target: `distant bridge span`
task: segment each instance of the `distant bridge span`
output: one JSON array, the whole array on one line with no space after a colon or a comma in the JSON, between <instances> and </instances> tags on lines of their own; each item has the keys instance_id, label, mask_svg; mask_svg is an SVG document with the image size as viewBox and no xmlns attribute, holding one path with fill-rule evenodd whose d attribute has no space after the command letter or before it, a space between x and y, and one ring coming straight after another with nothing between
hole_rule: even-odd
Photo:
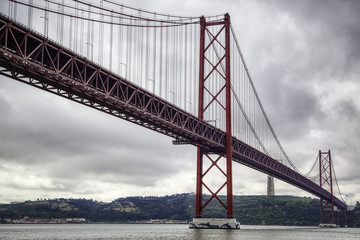
<instances>
[{"instance_id":1,"label":"distant bridge span","mask_svg":"<svg viewBox=\"0 0 360 240\"><path fill-rule=\"evenodd\" d=\"M175 142L192 144L210 152L225 152L225 132L224 132L191 114L118 76L91 61L35 32L23 25L13 21L4 15L0 15L0 74L38 88L69 99L169 136L176 139ZM285 165L241 141L232 137L232 156L234 161L275 177L327 201L331 203L331 193ZM333 195L334 205L345 211L347 205Z\"/></svg>"}]
</instances>

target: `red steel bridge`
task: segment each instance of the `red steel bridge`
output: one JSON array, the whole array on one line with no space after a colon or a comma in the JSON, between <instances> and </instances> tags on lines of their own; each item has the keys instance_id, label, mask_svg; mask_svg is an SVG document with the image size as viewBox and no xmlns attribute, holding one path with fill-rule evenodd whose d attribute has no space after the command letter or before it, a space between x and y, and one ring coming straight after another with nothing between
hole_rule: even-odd
<instances>
[{"instance_id":1,"label":"red steel bridge","mask_svg":"<svg viewBox=\"0 0 360 240\"><path fill-rule=\"evenodd\" d=\"M202 210L213 200L217 200L226 210L229 218L233 218L232 161L239 163L269 175L306 191L320 198L321 223L327 214L323 210L330 205L330 219L334 224L334 206L341 210L346 210L346 205L340 196L336 197L333 190L333 179L336 179L330 152L319 152L317 160L309 173L303 175L291 161L281 145L272 127L257 93L242 54L228 14L215 16L186 17L155 13L123 5L114 1L102 0L94 2L53 0L35 1L20 1L10 0L8 15L0 14L0 74L150 129L171 137L174 144L189 144L197 146L196 217L202 217ZM224 183L214 190L206 181L210 171L219 171L224 178ZM225 203L217 196L226 190L227 199ZM203 190L210 192L210 197L205 200ZM225 161L226 169L220 167L220 161Z\"/></svg>"}]
</instances>

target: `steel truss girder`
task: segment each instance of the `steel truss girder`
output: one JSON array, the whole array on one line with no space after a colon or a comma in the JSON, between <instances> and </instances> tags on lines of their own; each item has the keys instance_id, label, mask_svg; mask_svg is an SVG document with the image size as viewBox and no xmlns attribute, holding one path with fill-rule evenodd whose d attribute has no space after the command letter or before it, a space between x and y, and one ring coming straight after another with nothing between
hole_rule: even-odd
<instances>
[{"instance_id":1,"label":"steel truss girder","mask_svg":"<svg viewBox=\"0 0 360 240\"><path fill-rule=\"evenodd\" d=\"M181 142L189 143L195 146L200 146L208 152L219 153L225 151L225 133L218 129L145 90L112 73L87 59L31 30L25 26L10 19L4 15L0 13L0 67L0 74L93 108L158 132L174 138ZM303 176L254 148L232 137L232 157L234 161L270 175L311 193L328 201L330 200L330 193ZM346 205L334 196L334 205L342 209L346 209Z\"/></svg>"}]
</instances>

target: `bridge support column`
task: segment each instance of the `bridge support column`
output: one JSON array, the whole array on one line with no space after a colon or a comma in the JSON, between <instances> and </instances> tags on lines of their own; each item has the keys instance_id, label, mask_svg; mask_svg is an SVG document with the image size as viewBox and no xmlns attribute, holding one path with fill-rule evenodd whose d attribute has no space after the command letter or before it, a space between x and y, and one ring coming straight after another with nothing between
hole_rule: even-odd
<instances>
[{"instance_id":1,"label":"bridge support column","mask_svg":"<svg viewBox=\"0 0 360 240\"><path fill-rule=\"evenodd\" d=\"M322 152L319 149L319 156L318 154L319 163L319 167L320 187L321 187L329 191L330 193L329 199L320 198L320 227L336 227L335 220L334 211L334 207L332 177L332 162L330 149L328 152Z\"/></svg>"},{"instance_id":2,"label":"bridge support column","mask_svg":"<svg viewBox=\"0 0 360 240\"><path fill-rule=\"evenodd\" d=\"M347 209L343 210L338 209L336 212L337 212L337 226L342 227L347 227Z\"/></svg>"},{"instance_id":3,"label":"bridge support column","mask_svg":"<svg viewBox=\"0 0 360 240\"><path fill-rule=\"evenodd\" d=\"M224 112L225 119L225 126L222 130L226 131L224 149L203 149L198 146L197 155L196 199L196 217L192 223L190 223L190 228L225 228L238 229L240 226L233 217L232 160L232 134L231 111L231 93L230 70L230 16L226 14L223 21L215 22L211 22L207 23L204 17L200 17L200 54L199 77L199 95L198 118L203 121L214 122L214 119L204 119L204 113L214 105L219 104ZM216 199L226 210L227 218L222 219L202 218L202 212L212 199ZM226 182L215 191L208 186L204 181L204 177L211 169L218 169L226 178ZM226 188L226 205L218 196L219 192ZM225 157L226 169L224 172L217 164L219 160ZM203 187L211 194L210 198L203 204ZM211 81L218 81L215 83L223 87L214 90L209 86ZM203 162L205 158L211 161L211 165L204 171L203 166ZM210 62L210 57L208 56L210 51L215 51L211 53L217 56L217 62ZM204 104L204 92L208 93L212 99ZM219 46L223 47L218 51L213 44L226 40ZM225 91L225 100L218 97ZM205 75L205 63L210 70ZM207 42L206 35L210 38ZM212 155L217 155L216 159Z\"/></svg>"},{"instance_id":4,"label":"bridge support column","mask_svg":"<svg viewBox=\"0 0 360 240\"><path fill-rule=\"evenodd\" d=\"M232 173L232 134L231 111L231 84L230 77L231 79L230 70L230 16L227 14L225 14L224 22L225 28L225 50L226 72L225 86L226 92L226 154L227 188L227 218L233 218L233 196Z\"/></svg>"},{"instance_id":5,"label":"bridge support column","mask_svg":"<svg viewBox=\"0 0 360 240\"><path fill-rule=\"evenodd\" d=\"M203 166L203 153L201 148L198 148L197 151L197 169L196 188L196 218L201 218L202 216L202 184Z\"/></svg>"}]
</instances>

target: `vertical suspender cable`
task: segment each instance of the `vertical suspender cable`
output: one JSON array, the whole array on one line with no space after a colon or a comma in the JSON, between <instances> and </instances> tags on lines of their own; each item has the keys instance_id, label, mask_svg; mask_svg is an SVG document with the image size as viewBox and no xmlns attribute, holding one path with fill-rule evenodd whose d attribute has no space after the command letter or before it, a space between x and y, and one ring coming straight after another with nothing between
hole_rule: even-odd
<instances>
[{"instance_id":1,"label":"vertical suspender cable","mask_svg":"<svg viewBox=\"0 0 360 240\"><path fill-rule=\"evenodd\" d=\"M156 49L157 42L156 29L154 26L153 34L154 32L153 41L153 70L152 83L154 84L153 88L154 90L154 94L155 92L156 75L156 59L157 47ZM154 18L156 19L156 14L154 14Z\"/></svg>"},{"instance_id":2,"label":"vertical suspender cable","mask_svg":"<svg viewBox=\"0 0 360 240\"><path fill-rule=\"evenodd\" d=\"M170 59L171 59L172 64L171 69L172 74L171 83L171 95L172 103L175 103L175 93L176 77L176 73L175 69L176 69L175 63L176 55L176 28L172 28L171 40L172 46L172 53L173 53Z\"/></svg>"},{"instance_id":3,"label":"vertical suspender cable","mask_svg":"<svg viewBox=\"0 0 360 240\"><path fill-rule=\"evenodd\" d=\"M178 99L180 94L178 93L180 92L178 87L179 81L178 75L179 61L178 62L179 56L179 28L175 28L175 40L174 38L175 44L175 51L174 62L175 70L174 68L175 76L175 81L174 88L175 86L174 95L174 102L175 106L178 102Z\"/></svg>"},{"instance_id":4,"label":"vertical suspender cable","mask_svg":"<svg viewBox=\"0 0 360 240\"><path fill-rule=\"evenodd\" d=\"M183 50L182 52L183 40L182 27L177 27L179 32L178 39L179 48L178 49L178 57L177 61L179 66L178 73L179 73L178 84L178 103L181 108L182 102L183 104L182 98L183 98L182 94L183 86L182 88L183 82L183 71L182 67L183 59Z\"/></svg>"},{"instance_id":5,"label":"vertical suspender cable","mask_svg":"<svg viewBox=\"0 0 360 240\"><path fill-rule=\"evenodd\" d=\"M164 98L162 89L163 87L163 60L163 27L163 23L161 23L160 34L160 46L159 67L160 67L159 72L159 96Z\"/></svg>"},{"instance_id":6,"label":"vertical suspender cable","mask_svg":"<svg viewBox=\"0 0 360 240\"><path fill-rule=\"evenodd\" d=\"M82 10L81 12L80 28L80 54L82 55L84 54L83 51L84 31L84 19L83 21L84 16L84 12Z\"/></svg>"},{"instance_id":7,"label":"vertical suspender cable","mask_svg":"<svg viewBox=\"0 0 360 240\"><path fill-rule=\"evenodd\" d=\"M57 22L56 41L60 42L60 20L61 14L57 14ZM57 11L60 12L61 12L61 6L62 5L58 4Z\"/></svg>"},{"instance_id":8,"label":"vertical suspender cable","mask_svg":"<svg viewBox=\"0 0 360 240\"><path fill-rule=\"evenodd\" d=\"M49 16L49 11L48 13L49 6L49 2L46 2L45 8L46 8L45 12L44 23L44 34L46 37L47 39L48 37L48 32ZM16 20L16 6L17 6L15 3L14 13L15 11L14 17Z\"/></svg>"},{"instance_id":9,"label":"vertical suspender cable","mask_svg":"<svg viewBox=\"0 0 360 240\"><path fill-rule=\"evenodd\" d=\"M150 55L149 48L150 35L149 30L149 21L146 22L147 26L145 36L145 42L146 46L145 55L145 88L148 89L149 70L149 59Z\"/></svg>"},{"instance_id":10,"label":"vertical suspender cable","mask_svg":"<svg viewBox=\"0 0 360 240\"><path fill-rule=\"evenodd\" d=\"M187 83L188 79L187 70L187 54L188 48L187 50L188 44L187 31L187 27L185 24L184 28L185 34L184 38L185 40L184 45L185 43L184 50L184 83L184 109L187 110L187 101L188 103L187 96Z\"/></svg>"},{"instance_id":11,"label":"vertical suspender cable","mask_svg":"<svg viewBox=\"0 0 360 240\"><path fill-rule=\"evenodd\" d=\"M113 50L113 11L111 11L111 17L110 32L110 45L109 60L109 68L111 72L112 70L112 66Z\"/></svg>"},{"instance_id":12,"label":"vertical suspender cable","mask_svg":"<svg viewBox=\"0 0 360 240\"><path fill-rule=\"evenodd\" d=\"M142 27L139 28L140 34L139 41L140 47L139 54L140 54L138 63L139 65L140 70L139 71L139 79L142 87L145 87L145 81L147 81L146 78L143 77L144 55L143 53L144 49L143 45L144 45L144 32ZM139 10L139 17L141 17L141 13Z\"/></svg>"},{"instance_id":13,"label":"vertical suspender cable","mask_svg":"<svg viewBox=\"0 0 360 240\"><path fill-rule=\"evenodd\" d=\"M91 34L91 21L88 21L87 28L87 40L86 47L87 51L86 53L87 57L91 59L92 61L92 59L90 54L91 48L93 48L93 44L90 38ZM88 18L91 19L91 7L89 4L88 9Z\"/></svg>"},{"instance_id":14,"label":"vertical suspender cable","mask_svg":"<svg viewBox=\"0 0 360 240\"><path fill-rule=\"evenodd\" d=\"M72 45L73 41L73 17L70 17L70 23L69 38L69 48L72 49L73 47L73 43Z\"/></svg>"},{"instance_id":15,"label":"vertical suspender cable","mask_svg":"<svg viewBox=\"0 0 360 240\"><path fill-rule=\"evenodd\" d=\"M132 78L130 78L131 81L139 85L141 85L141 79L139 84L138 73L138 62L139 58L138 54L139 42L138 43L139 37L138 39L139 28L133 27L133 32L134 34L132 43L134 48L134 53L130 56L133 57L133 63L132 65L133 69L132 74L133 72ZM138 20L139 19L135 19L134 25L136 25L139 23Z\"/></svg>"},{"instance_id":16,"label":"vertical suspender cable","mask_svg":"<svg viewBox=\"0 0 360 240\"><path fill-rule=\"evenodd\" d=\"M14 13L13 14L13 18L16 19L17 19L17 3L14 3L13 8ZM47 3L47 6L46 6L48 10L48 1Z\"/></svg>"},{"instance_id":17,"label":"vertical suspender cable","mask_svg":"<svg viewBox=\"0 0 360 240\"><path fill-rule=\"evenodd\" d=\"M200 25L197 25L193 27L194 31L193 37L194 43L193 59L194 59L193 63L194 69L194 73L193 77L194 81L193 92L193 97L194 95L193 102L194 107L193 110L195 115L199 104L196 100L198 96L197 93L198 95L197 89L199 88L197 78L198 77L197 74L198 73L195 69L197 65L198 67L198 54L197 54L199 47L198 43L196 36L201 34L196 30L200 29Z\"/></svg>"},{"instance_id":18,"label":"vertical suspender cable","mask_svg":"<svg viewBox=\"0 0 360 240\"><path fill-rule=\"evenodd\" d=\"M130 64L130 56L129 58L130 50L130 46L131 48L130 41L130 27L128 26L126 26L126 57L125 74L125 78L128 79L129 70Z\"/></svg>"},{"instance_id":19,"label":"vertical suspender cable","mask_svg":"<svg viewBox=\"0 0 360 240\"><path fill-rule=\"evenodd\" d=\"M94 31L95 33L94 29L95 31L94 26L95 28L94 23L93 21L91 24L91 39L90 43L92 44L91 47L91 57L90 55L92 62L94 59L93 57L94 53L94 49L95 45L94 38Z\"/></svg>"},{"instance_id":20,"label":"vertical suspender cable","mask_svg":"<svg viewBox=\"0 0 360 240\"><path fill-rule=\"evenodd\" d=\"M103 50L104 46L103 39L104 36L103 25L102 21L104 21L103 10L103 0L100 0L100 4L101 8L100 13L101 13L100 18L99 28L99 41L98 52L99 64L101 65L103 64L102 59L103 61Z\"/></svg>"},{"instance_id":21,"label":"vertical suspender cable","mask_svg":"<svg viewBox=\"0 0 360 240\"><path fill-rule=\"evenodd\" d=\"M192 107L193 105L193 98L192 89L194 88L193 75L194 64L193 61L193 57L192 57L194 53L193 48L193 29L193 25L190 25L189 28L190 28L189 35L189 74L189 95L190 93L189 100L189 112L194 114Z\"/></svg>"},{"instance_id":22,"label":"vertical suspender cable","mask_svg":"<svg viewBox=\"0 0 360 240\"><path fill-rule=\"evenodd\" d=\"M170 52L169 49L169 28L166 28L165 31L165 91L164 96L166 100L169 100L169 81L170 81L168 73L169 73L168 68L169 70L169 62L168 60Z\"/></svg>"},{"instance_id":23,"label":"vertical suspender cable","mask_svg":"<svg viewBox=\"0 0 360 240\"><path fill-rule=\"evenodd\" d=\"M34 8L30 7L28 9L28 27L31 28L32 28L32 21L33 13L33 9ZM29 0L29 5L33 5L33 0ZM10 2L9 3L10 5Z\"/></svg>"},{"instance_id":24,"label":"vertical suspender cable","mask_svg":"<svg viewBox=\"0 0 360 240\"><path fill-rule=\"evenodd\" d=\"M8 4L8 14L12 19L13 17L13 6L14 2L9 1Z\"/></svg>"},{"instance_id":25,"label":"vertical suspender cable","mask_svg":"<svg viewBox=\"0 0 360 240\"><path fill-rule=\"evenodd\" d=\"M119 17L119 21L120 25L118 27L118 60L119 58L118 69L119 69L118 72L120 75L122 72L122 68L126 67L125 63L123 61L123 44L124 40L123 35L123 26L121 25L122 23L122 17ZM123 10L123 7L121 7L120 12L124 11ZM126 69L125 70L126 72Z\"/></svg>"},{"instance_id":26,"label":"vertical suspender cable","mask_svg":"<svg viewBox=\"0 0 360 240\"><path fill-rule=\"evenodd\" d=\"M132 51L134 43L133 42L133 29L132 27L128 27L129 33L129 52L128 57L129 59L127 67L127 72L128 78L129 80L133 79L133 71L132 73L133 65L133 51ZM133 20L131 19L130 21L130 25L132 25L133 24Z\"/></svg>"},{"instance_id":27,"label":"vertical suspender cable","mask_svg":"<svg viewBox=\"0 0 360 240\"><path fill-rule=\"evenodd\" d=\"M74 51L78 51L78 40L77 42L78 36L78 9L77 11L78 7L78 3L76 1L75 6L76 7L75 14L75 20L74 18L75 23L74 38Z\"/></svg>"},{"instance_id":28,"label":"vertical suspender cable","mask_svg":"<svg viewBox=\"0 0 360 240\"><path fill-rule=\"evenodd\" d=\"M62 0L61 13L62 13L60 17L60 43L63 44L64 38L63 40L64 30L64 14L63 16L64 12L64 1L66 0Z\"/></svg>"}]
</instances>

